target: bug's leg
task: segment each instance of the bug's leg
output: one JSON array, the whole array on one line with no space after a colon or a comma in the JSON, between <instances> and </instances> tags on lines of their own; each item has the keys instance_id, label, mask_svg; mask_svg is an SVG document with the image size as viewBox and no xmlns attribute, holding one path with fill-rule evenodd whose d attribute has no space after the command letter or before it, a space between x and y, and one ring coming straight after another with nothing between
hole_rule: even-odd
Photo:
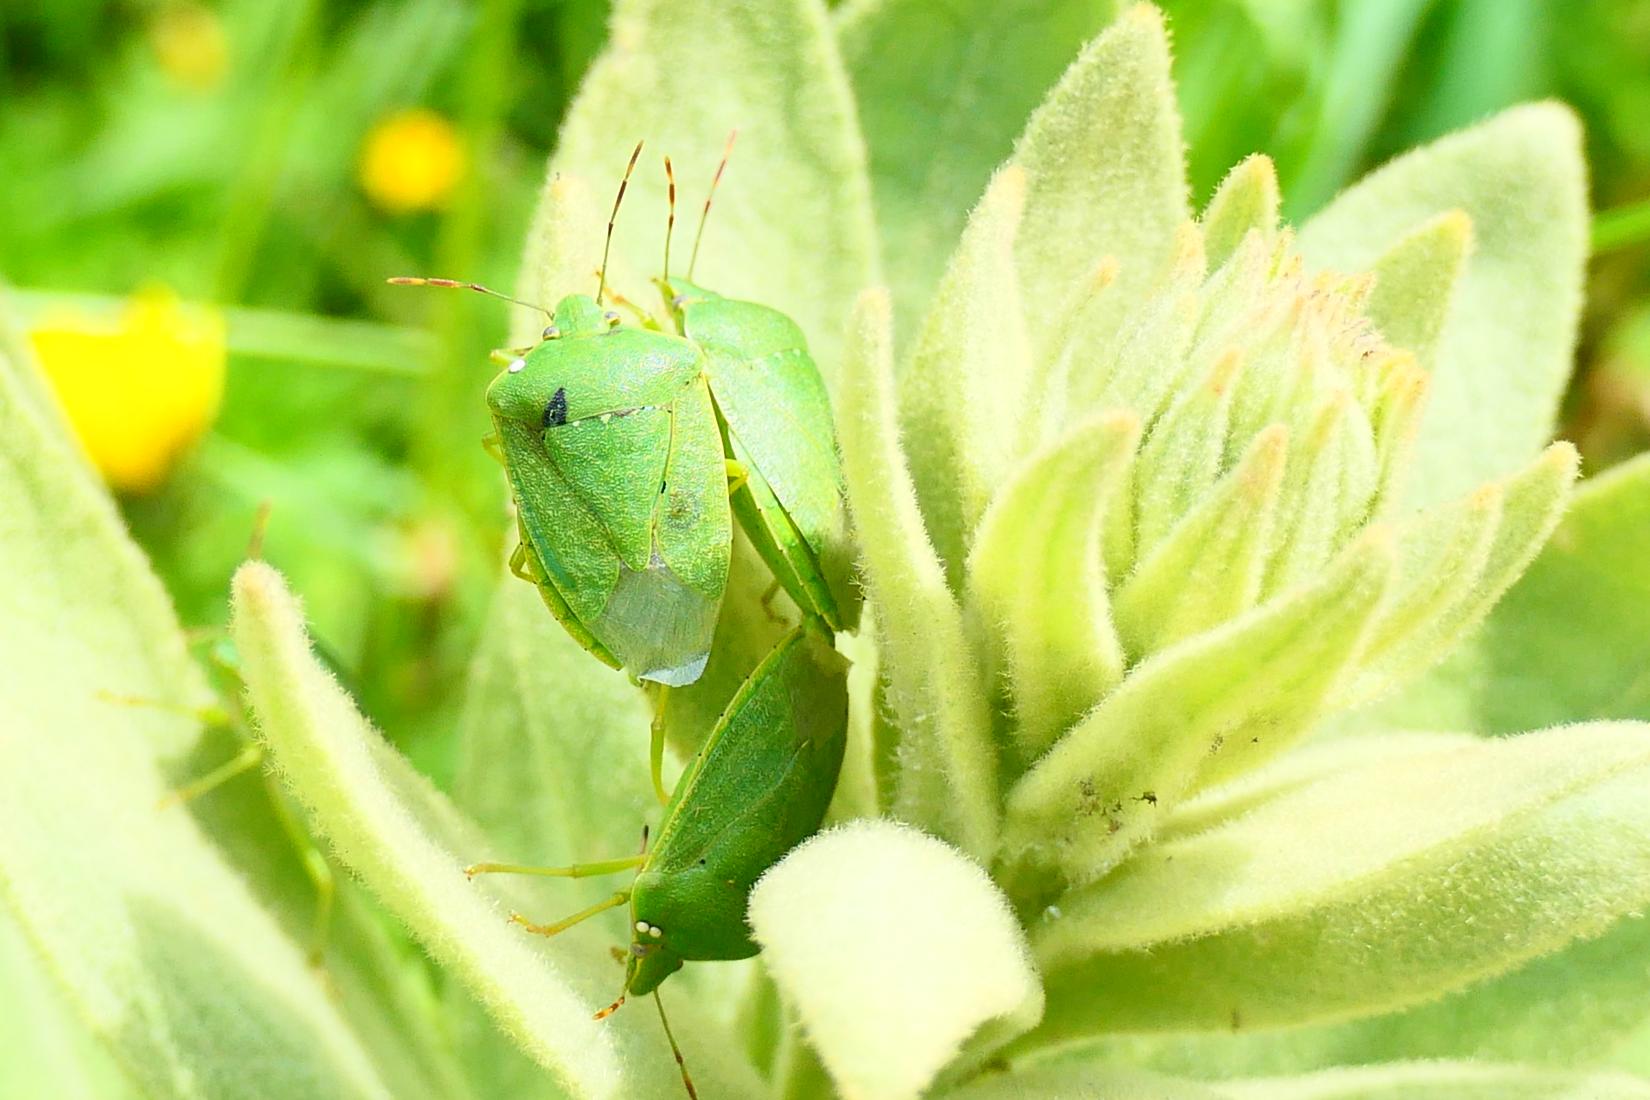
<instances>
[{"instance_id":1,"label":"bug's leg","mask_svg":"<svg viewBox=\"0 0 1650 1100\"><path fill-rule=\"evenodd\" d=\"M650 775L655 793L661 804L668 804L670 796L663 783L663 768L666 734L665 713L669 695L668 685L656 684L653 691L654 713L650 728L650 740L649 753Z\"/></svg>"},{"instance_id":2,"label":"bug's leg","mask_svg":"<svg viewBox=\"0 0 1650 1100\"><path fill-rule=\"evenodd\" d=\"M561 920L548 924L536 924L517 914L512 913L510 920L532 934L547 936L553 936L591 917L607 910L628 903L631 891L626 889L617 892L600 902Z\"/></svg>"},{"instance_id":3,"label":"bug's leg","mask_svg":"<svg viewBox=\"0 0 1650 1100\"><path fill-rule=\"evenodd\" d=\"M477 874L505 873L574 878L591 877L616 873L640 866L646 856L636 855L600 861L592 861L557 867L484 862L467 866L464 870L465 875L472 878Z\"/></svg>"},{"instance_id":4,"label":"bug's leg","mask_svg":"<svg viewBox=\"0 0 1650 1100\"><path fill-rule=\"evenodd\" d=\"M157 809L164 809L174 805L183 804L206 794L259 765L263 758L263 751L260 745L253 743L247 745L234 757L191 782L168 793L157 803Z\"/></svg>"},{"instance_id":5,"label":"bug's leg","mask_svg":"<svg viewBox=\"0 0 1650 1100\"><path fill-rule=\"evenodd\" d=\"M336 892L336 878L332 867L292 808L291 804L272 775L265 774L271 804L278 823L299 856L306 875L310 879L316 895L308 957L311 966L318 969L322 966L330 935Z\"/></svg>"},{"instance_id":6,"label":"bug's leg","mask_svg":"<svg viewBox=\"0 0 1650 1100\"><path fill-rule=\"evenodd\" d=\"M641 307L633 300L627 297L611 286L606 289L606 295L613 305L630 313L641 327L652 330L658 330L660 326L658 320Z\"/></svg>"},{"instance_id":7,"label":"bug's leg","mask_svg":"<svg viewBox=\"0 0 1650 1100\"><path fill-rule=\"evenodd\" d=\"M730 496L740 490L746 483L748 479L748 471L744 464L737 460L729 458L725 460L725 466L728 483L728 492Z\"/></svg>"},{"instance_id":8,"label":"bug's leg","mask_svg":"<svg viewBox=\"0 0 1650 1100\"><path fill-rule=\"evenodd\" d=\"M759 604L767 618L774 623L783 625L786 621L774 610L773 603L782 588L781 580L774 578L764 591L759 600Z\"/></svg>"},{"instance_id":9,"label":"bug's leg","mask_svg":"<svg viewBox=\"0 0 1650 1100\"><path fill-rule=\"evenodd\" d=\"M225 729L233 727L235 720L228 710L218 705L192 705L123 694L100 690L94 694L99 701L117 706L146 708L189 718L214 729Z\"/></svg>"},{"instance_id":10,"label":"bug's leg","mask_svg":"<svg viewBox=\"0 0 1650 1100\"><path fill-rule=\"evenodd\" d=\"M658 990L655 988L653 995L668 1042L678 1067L682 1081L691 1100L697 1100L698 1095L689 1074L681 1051L676 1041L664 1010Z\"/></svg>"},{"instance_id":11,"label":"bug's leg","mask_svg":"<svg viewBox=\"0 0 1650 1100\"><path fill-rule=\"evenodd\" d=\"M481 440L482 447L486 453L502 466L506 465L502 447L502 441L498 434L494 432L484 436Z\"/></svg>"},{"instance_id":12,"label":"bug's leg","mask_svg":"<svg viewBox=\"0 0 1650 1100\"><path fill-rule=\"evenodd\" d=\"M512 574L519 579L538 585L540 580L532 566L525 544L519 542L509 558L509 568Z\"/></svg>"}]
</instances>

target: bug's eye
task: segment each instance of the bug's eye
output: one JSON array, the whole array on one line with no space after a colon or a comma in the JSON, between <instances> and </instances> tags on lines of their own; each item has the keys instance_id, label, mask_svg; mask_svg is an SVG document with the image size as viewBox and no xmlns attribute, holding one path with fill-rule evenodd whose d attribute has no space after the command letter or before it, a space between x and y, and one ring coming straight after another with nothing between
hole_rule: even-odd
<instances>
[{"instance_id":1,"label":"bug's eye","mask_svg":"<svg viewBox=\"0 0 1650 1100\"><path fill-rule=\"evenodd\" d=\"M560 336L560 331L558 326L551 324L544 329L541 335L541 339L546 341L555 339Z\"/></svg>"}]
</instances>

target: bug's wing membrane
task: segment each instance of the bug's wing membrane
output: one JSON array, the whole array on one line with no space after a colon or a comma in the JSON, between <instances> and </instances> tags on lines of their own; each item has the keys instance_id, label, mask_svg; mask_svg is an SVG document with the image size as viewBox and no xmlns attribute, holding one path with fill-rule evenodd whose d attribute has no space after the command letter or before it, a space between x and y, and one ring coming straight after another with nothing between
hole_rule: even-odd
<instances>
[{"instance_id":1,"label":"bug's wing membrane","mask_svg":"<svg viewBox=\"0 0 1650 1100\"><path fill-rule=\"evenodd\" d=\"M852 628L858 617L858 592L849 581L852 565L830 399L800 331L782 314L763 306L724 299L687 309L688 334L705 347L717 404L728 426L730 450L749 470L747 487L735 496L735 508L765 558L777 554L788 568L769 562L782 581L797 580L804 591L790 591L798 604L817 613L836 629Z\"/></svg>"}]
</instances>

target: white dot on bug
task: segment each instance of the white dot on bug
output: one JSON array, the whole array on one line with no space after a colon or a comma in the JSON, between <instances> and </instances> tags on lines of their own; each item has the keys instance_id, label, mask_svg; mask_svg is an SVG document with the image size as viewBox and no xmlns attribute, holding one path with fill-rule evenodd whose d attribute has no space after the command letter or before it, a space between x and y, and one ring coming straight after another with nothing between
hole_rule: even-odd
<instances>
[{"instance_id":1,"label":"white dot on bug","mask_svg":"<svg viewBox=\"0 0 1650 1100\"><path fill-rule=\"evenodd\" d=\"M662 935L662 929L656 926L650 926L647 933L654 938L660 938Z\"/></svg>"},{"instance_id":2,"label":"white dot on bug","mask_svg":"<svg viewBox=\"0 0 1650 1100\"><path fill-rule=\"evenodd\" d=\"M507 369L509 373L518 373L525 368L525 360L521 358L517 358L510 362Z\"/></svg>"},{"instance_id":3,"label":"white dot on bug","mask_svg":"<svg viewBox=\"0 0 1650 1100\"><path fill-rule=\"evenodd\" d=\"M646 933L650 927L646 921L637 921L635 924L635 931L642 933Z\"/></svg>"}]
</instances>

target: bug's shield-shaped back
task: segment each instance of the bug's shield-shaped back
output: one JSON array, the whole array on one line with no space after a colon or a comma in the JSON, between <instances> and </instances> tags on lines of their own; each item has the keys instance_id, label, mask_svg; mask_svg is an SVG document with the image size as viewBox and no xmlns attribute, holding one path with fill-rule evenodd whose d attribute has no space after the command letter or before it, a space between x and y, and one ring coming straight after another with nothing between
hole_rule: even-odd
<instances>
[{"instance_id":1,"label":"bug's shield-shaped back","mask_svg":"<svg viewBox=\"0 0 1650 1100\"><path fill-rule=\"evenodd\" d=\"M853 629L858 620L860 596L851 581L852 561L830 399L801 331L787 316L766 306L724 298L677 280L670 287L684 298L679 311L684 334L704 349L715 402L727 426L727 449L749 472L745 488L734 495L734 507L753 542L798 604L817 613L835 629Z\"/></svg>"},{"instance_id":2,"label":"bug's shield-shaped back","mask_svg":"<svg viewBox=\"0 0 1650 1100\"><path fill-rule=\"evenodd\" d=\"M677 686L695 681L705 667L727 578L731 524L720 436L695 349L681 341L655 334L627 333L548 341L533 353L516 377L495 383L492 401L524 538L548 606L578 639L595 641L636 677ZM594 357L603 349L627 353L610 362Z\"/></svg>"}]
</instances>

